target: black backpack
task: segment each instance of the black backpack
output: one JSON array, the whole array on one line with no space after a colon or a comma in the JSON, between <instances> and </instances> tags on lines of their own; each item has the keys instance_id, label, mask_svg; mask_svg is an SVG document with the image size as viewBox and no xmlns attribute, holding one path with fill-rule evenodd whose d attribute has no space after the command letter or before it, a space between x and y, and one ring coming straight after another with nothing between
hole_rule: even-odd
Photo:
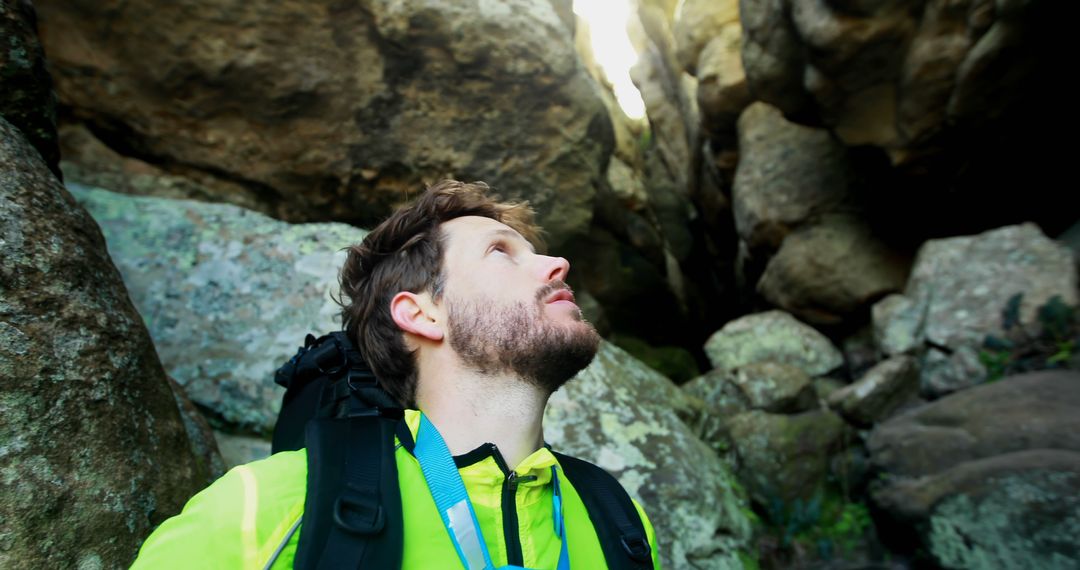
<instances>
[{"instance_id":1,"label":"black backpack","mask_svg":"<svg viewBox=\"0 0 1080 570\"><path fill-rule=\"evenodd\" d=\"M402 558L403 528L401 499L394 456L394 434L411 440L400 406L382 389L361 354L342 331L317 338L309 334L296 355L275 372L275 382L287 389L273 434L272 453L306 448L308 468L307 492L294 568L302 569L400 568ZM651 553L644 527L631 499L616 479L601 468L587 462L555 452L562 469L580 495L596 531L609 569L652 569Z\"/></svg>"}]
</instances>

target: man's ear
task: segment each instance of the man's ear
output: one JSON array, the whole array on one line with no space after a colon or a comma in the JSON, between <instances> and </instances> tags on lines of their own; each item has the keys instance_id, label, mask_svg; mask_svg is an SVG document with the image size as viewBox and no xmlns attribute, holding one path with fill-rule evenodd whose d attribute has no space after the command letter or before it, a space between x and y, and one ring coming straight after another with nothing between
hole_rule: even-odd
<instances>
[{"instance_id":1,"label":"man's ear","mask_svg":"<svg viewBox=\"0 0 1080 570\"><path fill-rule=\"evenodd\" d=\"M435 319L436 313L435 308L427 294L418 295L410 292L399 292L393 298L390 304L391 315L396 325L404 331L432 341L442 340L444 333L440 322Z\"/></svg>"}]
</instances>

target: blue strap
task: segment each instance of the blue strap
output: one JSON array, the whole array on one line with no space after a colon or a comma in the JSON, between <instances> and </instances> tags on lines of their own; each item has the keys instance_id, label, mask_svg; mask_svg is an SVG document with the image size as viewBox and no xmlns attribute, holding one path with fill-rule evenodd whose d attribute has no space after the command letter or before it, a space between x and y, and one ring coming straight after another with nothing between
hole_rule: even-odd
<instances>
[{"instance_id":1,"label":"blue strap","mask_svg":"<svg viewBox=\"0 0 1080 570\"><path fill-rule=\"evenodd\" d=\"M463 565L468 570L490 570L494 568L472 505L455 463L441 435L426 417L422 414L414 451L445 527ZM554 485L553 514L556 535L561 539L561 545L558 570L569 570L568 547L562 505L562 496L556 467L552 465L552 480ZM528 570L518 566L505 565L498 570Z\"/></svg>"}]
</instances>

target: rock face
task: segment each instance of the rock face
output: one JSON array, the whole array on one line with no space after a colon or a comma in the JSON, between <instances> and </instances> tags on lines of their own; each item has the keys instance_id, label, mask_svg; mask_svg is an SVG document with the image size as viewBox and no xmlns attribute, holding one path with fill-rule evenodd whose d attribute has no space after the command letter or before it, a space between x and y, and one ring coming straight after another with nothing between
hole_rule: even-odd
<instances>
[{"instance_id":1,"label":"rock face","mask_svg":"<svg viewBox=\"0 0 1080 570\"><path fill-rule=\"evenodd\" d=\"M819 324L839 324L884 295L903 290L911 261L893 251L873 235L870 227L864 222L849 216L831 216L819 224L799 228L785 238L778 252L769 260L757 286L758 291L772 304L808 322Z\"/></svg>"},{"instance_id":2,"label":"rock face","mask_svg":"<svg viewBox=\"0 0 1080 570\"><path fill-rule=\"evenodd\" d=\"M1004 568L1013 567L1072 568L1080 564L1080 552L1074 539L1080 526L1080 442L1080 374L1075 372L1045 371L1012 377L954 394L888 421L875 428L868 443L874 468L884 474L872 487L872 499L893 521L917 529L919 539L938 565L948 568Z\"/></svg>"},{"instance_id":3,"label":"rock face","mask_svg":"<svg viewBox=\"0 0 1080 570\"><path fill-rule=\"evenodd\" d=\"M591 219L594 193L612 146L611 126L604 108L574 50L573 32L550 2L383 2L284 2L262 7L240 1L187 0L164 5L154 2L38 2L42 36L61 102L114 148L217 189L222 200L268 202L277 217L292 220L334 219L366 225L381 218L424 184L446 177L487 181L510 197L531 199L556 248L570 234L583 234Z\"/></svg>"},{"instance_id":4,"label":"rock face","mask_svg":"<svg viewBox=\"0 0 1080 570\"><path fill-rule=\"evenodd\" d=\"M882 421L899 408L915 399L918 392L918 370L917 363L913 357L901 355L884 361L869 370L857 381L831 394L828 399L830 405L847 419L859 425L868 425Z\"/></svg>"},{"instance_id":5,"label":"rock face","mask_svg":"<svg viewBox=\"0 0 1080 570\"><path fill-rule=\"evenodd\" d=\"M771 361L795 366L812 376L822 375L843 365L843 356L825 336L783 311L770 311L750 315L731 321L707 340L704 350L715 368L731 369L757 362Z\"/></svg>"},{"instance_id":6,"label":"rock face","mask_svg":"<svg viewBox=\"0 0 1080 570\"><path fill-rule=\"evenodd\" d=\"M193 453L175 402L142 321L129 300L117 269L110 262L101 234L91 218L74 201L19 130L0 117L0 407L0 568L89 568L126 567L133 560L140 543L154 526L177 511L208 477Z\"/></svg>"},{"instance_id":7,"label":"rock face","mask_svg":"<svg viewBox=\"0 0 1080 570\"><path fill-rule=\"evenodd\" d=\"M33 5L29 0L2 0L0 4L0 37L3 41L0 47L0 116L22 132L28 141L39 153L47 166L58 175L59 150L55 125L55 98L51 89L51 79L46 69L44 56L37 37L36 20Z\"/></svg>"},{"instance_id":8,"label":"rock face","mask_svg":"<svg viewBox=\"0 0 1080 570\"><path fill-rule=\"evenodd\" d=\"M733 478L717 456L678 419L670 403L686 399L675 385L612 345L603 342L598 356L591 365L552 397L545 419L545 437L556 449L594 462L616 475L631 495L640 499L658 533L663 566L669 568L742 568L736 551L747 548L751 534L750 523L741 509L746 502L732 491Z\"/></svg>"},{"instance_id":9,"label":"rock face","mask_svg":"<svg viewBox=\"0 0 1080 570\"><path fill-rule=\"evenodd\" d=\"M839 207L848 197L849 175L845 148L825 130L797 125L785 119L778 110L763 103L754 103L743 112L738 123L740 156L734 181L733 200L736 228L740 237L751 250L776 250L791 230Z\"/></svg>"},{"instance_id":10,"label":"rock face","mask_svg":"<svg viewBox=\"0 0 1080 570\"><path fill-rule=\"evenodd\" d=\"M848 429L843 420L832 412L817 410L794 415L772 414L759 411L750 411L732 418L729 427L739 465L738 472L741 480L745 482L752 498L761 505L771 505L778 501L788 505L797 499L808 500L824 487L830 466L830 457L844 448Z\"/></svg>"},{"instance_id":11,"label":"rock face","mask_svg":"<svg viewBox=\"0 0 1080 570\"><path fill-rule=\"evenodd\" d=\"M985 371L979 361L977 352L988 334L1003 335L1003 310L1011 296L1023 293L1019 320L1030 331L1038 331L1037 309L1053 296L1060 296L1067 305L1074 306L1078 303L1077 269L1068 248L1047 238L1033 223L1001 228L978 235L927 241L919 251L903 299L893 298L881 302L887 305L875 310L875 326L884 351L894 353L917 348L925 350L921 376L922 390L929 395L940 395L976 384L985 378Z\"/></svg>"},{"instance_id":12,"label":"rock face","mask_svg":"<svg viewBox=\"0 0 1080 570\"><path fill-rule=\"evenodd\" d=\"M337 273L345 258L341 249L362 240L366 232L343 224L287 224L234 206L124 195L73 185L73 192L98 221L139 313L143 315L165 367L195 403L236 430L269 435L284 391L272 382L274 370L291 357L308 333L319 335L340 328L339 309L330 296L337 288Z\"/></svg>"},{"instance_id":13,"label":"rock face","mask_svg":"<svg viewBox=\"0 0 1080 570\"><path fill-rule=\"evenodd\" d=\"M870 144L894 149L916 147L954 124L984 124L995 120L1023 85L1026 73L1004 73L1003 69L1030 69L1038 64L1039 50L1016 48L1032 42L1042 30L1035 18L1048 16L1036 3L1000 5L980 0L951 3L911 0L881 3L768 1L743 0L740 4L744 33L743 59L751 89L759 99L782 109L786 114L809 116L830 126L848 146Z\"/></svg>"},{"instance_id":14,"label":"rock face","mask_svg":"<svg viewBox=\"0 0 1080 570\"><path fill-rule=\"evenodd\" d=\"M736 369L731 376L731 381L738 386L750 403L751 408L772 412L781 412L786 413L803 411L815 405L816 401L810 376L796 366L771 362L756 362Z\"/></svg>"}]
</instances>

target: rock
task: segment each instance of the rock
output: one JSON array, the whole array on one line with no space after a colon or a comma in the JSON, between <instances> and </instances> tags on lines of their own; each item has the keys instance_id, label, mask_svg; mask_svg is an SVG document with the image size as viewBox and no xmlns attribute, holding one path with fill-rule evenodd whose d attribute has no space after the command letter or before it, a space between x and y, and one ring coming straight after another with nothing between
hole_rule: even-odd
<instances>
[{"instance_id":1,"label":"rock","mask_svg":"<svg viewBox=\"0 0 1080 570\"><path fill-rule=\"evenodd\" d=\"M918 395L918 365L913 357L901 355L883 361L864 374L859 380L832 394L828 399L829 405L850 421L860 425L870 425L884 420L902 406L911 402Z\"/></svg>"},{"instance_id":2,"label":"rock","mask_svg":"<svg viewBox=\"0 0 1080 570\"><path fill-rule=\"evenodd\" d=\"M681 388L686 394L701 401L700 413L683 420L691 426L698 437L709 445L732 466L736 465L734 458L728 456L732 450L726 423L733 417L752 408L744 392L730 380L731 371L713 370L686 383Z\"/></svg>"},{"instance_id":3,"label":"rock","mask_svg":"<svg viewBox=\"0 0 1080 570\"><path fill-rule=\"evenodd\" d=\"M819 404L823 407L827 406L827 401L832 394L844 388L849 384L834 378L825 377L813 379L812 384Z\"/></svg>"},{"instance_id":4,"label":"rock","mask_svg":"<svg viewBox=\"0 0 1080 570\"><path fill-rule=\"evenodd\" d=\"M258 437L214 431L214 436L220 449L223 460L228 469L241 465L269 457L271 453L272 445L271 441Z\"/></svg>"},{"instance_id":5,"label":"rock","mask_svg":"<svg viewBox=\"0 0 1080 570\"><path fill-rule=\"evenodd\" d=\"M723 26L715 37L708 42L699 57L697 68L698 89L697 96L704 127L713 135L734 133L737 120L743 111L753 100L747 82L741 54L742 29L737 20Z\"/></svg>"},{"instance_id":6,"label":"rock","mask_svg":"<svg viewBox=\"0 0 1080 570\"><path fill-rule=\"evenodd\" d=\"M831 216L820 223L799 228L785 238L778 252L769 261L757 285L758 290L770 303L808 322L818 324L840 324L863 312L869 304L887 294L902 291L907 278L910 261L891 249L876 237L865 222L846 216Z\"/></svg>"},{"instance_id":7,"label":"rock","mask_svg":"<svg viewBox=\"0 0 1080 570\"><path fill-rule=\"evenodd\" d=\"M1074 306L1079 302L1077 269L1067 248L1049 239L1032 223L1000 228L977 235L928 241L920 249L904 294L908 301L893 300L879 311L875 324L885 351L901 352L913 345L932 348L926 356L921 375L922 390L933 397L976 384L985 378L985 372L977 355L987 335L1004 336L1002 313L1009 299L1017 293L1023 294L1019 320L1028 331L1038 332L1037 309L1054 296L1060 296L1067 305Z\"/></svg>"},{"instance_id":8,"label":"rock","mask_svg":"<svg viewBox=\"0 0 1080 570\"><path fill-rule=\"evenodd\" d=\"M823 214L836 210L848 197L849 175L845 148L826 131L797 125L786 120L777 109L762 103L755 103L746 108L738 122L740 156L734 180L733 205L737 232L751 249L776 250L791 230Z\"/></svg>"},{"instance_id":9,"label":"rock","mask_svg":"<svg viewBox=\"0 0 1080 570\"><path fill-rule=\"evenodd\" d=\"M794 115L807 113L813 102L802 86L806 53L792 26L788 3L784 0L740 0L740 18L743 29L742 58L750 91L757 99Z\"/></svg>"},{"instance_id":10,"label":"rock","mask_svg":"<svg viewBox=\"0 0 1080 570\"><path fill-rule=\"evenodd\" d=\"M841 348L849 376L855 378L862 376L865 372L881 361L882 357L877 348L873 332L873 328L869 325L864 325L841 341Z\"/></svg>"},{"instance_id":11,"label":"rock","mask_svg":"<svg viewBox=\"0 0 1080 570\"><path fill-rule=\"evenodd\" d=\"M55 125L55 98L52 91L52 83L37 35L36 17L33 5L29 0L4 0L0 5L0 36L3 40L3 45L0 49L0 116L21 132L40 155L49 169L56 175L60 175L58 164L60 156Z\"/></svg>"},{"instance_id":12,"label":"rock","mask_svg":"<svg viewBox=\"0 0 1080 570\"><path fill-rule=\"evenodd\" d=\"M145 319L165 368L183 387L193 401L229 426L230 431L269 434L275 421L283 392L272 380L275 369L291 357L309 332L317 335L340 329L339 309L329 295L337 289L337 273L344 260L342 248L362 240L366 232L343 224L286 224L236 206L123 195L72 184L72 191L99 223L136 307Z\"/></svg>"},{"instance_id":13,"label":"rock","mask_svg":"<svg viewBox=\"0 0 1080 570\"><path fill-rule=\"evenodd\" d=\"M1047 18L1054 15L1031 4L998 5L980 0L956 4L908 0L881 3L769 1L744 1L740 4L745 36L743 56L748 81L757 98L780 108L786 114L829 126L848 146L871 145L895 149L924 148L949 127L993 124L1025 90L1027 81L1041 70L1039 60L1050 56L1037 34L1049 33Z\"/></svg>"},{"instance_id":14,"label":"rock","mask_svg":"<svg viewBox=\"0 0 1080 570\"><path fill-rule=\"evenodd\" d=\"M739 19L739 8L737 0L683 0L679 5L674 19L673 32L676 49L676 57L681 69L691 74L695 74L698 66L699 56L708 43L724 30L726 26L733 24L737 26Z\"/></svg>"},{"instance_id":15,"label":"rock","mask_svg":"<svg viewBox=\"0 0 1080 570\"><path fill-rule=\"evenodd\" d=\"M735 369L730 380L743 392L750 403L751 408L776 413L790 413L804 411L816 405L811 379L805 372L796 366L766 361L751 363Z\"/></svg>"},{"instance_id":16,"label":"rock","mask_svg":"<svg viewBox=\"0 0 1080 570\"><path fill-rule=\"evenodd\" d=\"M105 242L90 216L74 201L20 131L0 117L0 439L0 568L108 568L129 566L142 540L156 525L175 513L209 476L195 456L150 338L106 252Z\"/></svg>"},{"instance_id":17,"label":"rock","mask_svg":"<svg viewBox=\"0 0 1080 570\"><path fill-rule=\"evenodd\" d=\"M741 414L730 420L729 429L739 463L738 474L753 499L761 505L770 505L777 501L790 504L797 499L807 501L824 487L830 467L830 457L843 449L848 431L844 422L839 416L829 411L816 410L794 415L772 414L761 411L752 411Z\"/></svg>"},{"instance_id":18,"label":"rock","mask_svg":"<svg viewBox=\"0 0 1080 570\"><path fill-rule=\"evenodd\" d=\"M771 361L795 366L812 376L823 375L843 365L842 355L824 335L786 313L774 310L745 316L728 323L720 330L710 336L704 350L715 368L731 369L757 362Z\"/></svg>"},{"instance_id":19,"label":"rock","mask_svg":"<svg viewBox=\"0 0 1080 570\"><path fill-rule=\"evenodd\" d=\"M197 471L206 473L207 478L199 487L208 486L226 472L232 465L226 463L219 448L214 432L205 418L187 396L182 387L173 379L165 375L179 410L181 419L188 437L191 442L193 454L198 462Z\"/></svg>"},{"instance_id":20,"label":"rock","mask_svg":"<svg viewBox=\"0 0 1080 570\"><path fill-rule=\"evenodd\" d=\"M870 435L867 445L876 469L897 477L920 477L942 472L961 463L1008 453L1032 449L1056 449L1080 452L1080 416L1075 411L1080 408L1080 373L1073 371L1043 371L1010 377L953 394L879 424Z\"/></svg>"},{"instance_id":21,"label":"rock","mask_svg":"<svg viewBox=\"0 0 1080 570\"><path fill-rule=\"evenodd\" d=\"M925 316L924 307L917 307L912 299L901 294L893 294L884 298L872 306L872 319L875 343L882 353L890 356L912 352L921 346L921 333Z\"/></svg>"},{"instance_id":22,"label":"rock","mask_svg":"<svg viewBox=\"0 0 1080 570\"><path fill-rule=\"evenodd\" d=\"M669 403L685 397L673 383L643 365L618 348L605 341L594 363L552 396L545 419L545 436L555 449L592 461L616 475L630 494L639 499L655 527L667 530L657 535L663 567L740 568L738 551L748 548L751 532L750 523L743 511L745 502L733 489L733 477L718 457L679 420Z\"/></svg>"},{"instance_id":23,"label":"rock","mask_svg":"<svg viewBox=\"0 0 1080 570\"><path fill-rule=\"evenodd\" d=\"M528 198L537 209L555 250L570 236L584 233L591 221L595 188L614 144L608 115L575 51L572 31L551 3L526 1L430 3L425 1L336 3L283 2L260 7L246 2L187 0L163 5L148 0L109 3L39 0L40 29L61 102L112 146L174 174L185 175L216 191L220 201L255 200L267 204L276 217L293 221L336 220L371 226L426 183L447 177L487 181L509 198Z\"/></svg>"},{"instance_id":24,"label":"rock","mask_svg":"<svg viewBox=\"0 0 1080 570\"><path fill-rule=\"evenodd\" d=\"M895 483L874 494L874 499L883 509L920 529L920 538L936 564L945 568L1026 568L1071 569L1080 565L1080 553L1074 537L1080 529L1080 453L1062 450L1032 449L966 462L940 473L914 480Z\"/></svg>"}]
</instances>

